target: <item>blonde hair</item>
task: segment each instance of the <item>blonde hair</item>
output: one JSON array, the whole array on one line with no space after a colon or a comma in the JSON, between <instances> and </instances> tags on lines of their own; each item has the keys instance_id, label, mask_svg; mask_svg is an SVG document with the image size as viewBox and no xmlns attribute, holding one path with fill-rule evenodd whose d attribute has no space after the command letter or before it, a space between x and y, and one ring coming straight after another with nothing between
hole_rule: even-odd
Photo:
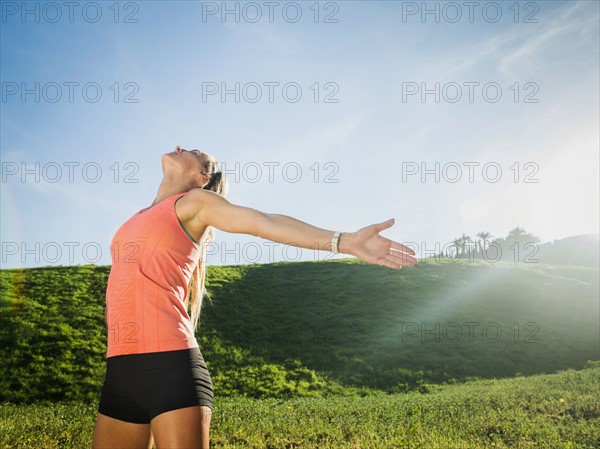
<instances>
[{"instance_id":1,"label":"blonde hair","mask_svg":"<svg viewBox=\"0 0 600 449\"><path fill-rule=\"evenodd\" d=\"M212 300L208 294L205 287L206 271L205 257L207 245L211 243L214 239L214 230L212 226L208 226L208 235L206 241L201 243L201 249L198 263L191 277L188 288L189 294L188 301L190 309L190 318L194 331L198 328L199 319L201 311L204 296L206 296L212 304ZM208 162L205 171L211 175L210 179L206 185L202 186L202 189L209 190L225 197L228 192L228 186L226 177L218 168L217 162Z\"/></svg>"}]
</instances>

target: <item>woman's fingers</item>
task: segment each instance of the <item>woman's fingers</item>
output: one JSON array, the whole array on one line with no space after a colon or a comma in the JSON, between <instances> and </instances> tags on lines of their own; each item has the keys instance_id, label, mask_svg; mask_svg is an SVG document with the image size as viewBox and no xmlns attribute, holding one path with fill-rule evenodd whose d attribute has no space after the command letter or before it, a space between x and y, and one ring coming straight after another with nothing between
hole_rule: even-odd
<instances>
[{"instance_id":1,"label":"woman's fingers","mask_svg":"<svg viewBox=\"0 0 600 449\"><path fill-rule=\"evenodd\" d=\"M415 255L415 251L411 248L400 243L399 242L391 241L391 249L396 250L402 251L410 254Z\"/></svg>"},{"instance_id":2,"label":"woman's fingers","mask_svg":"<svg viewBox=\"0 0 600 449\"><path fill-rule=\"evenodd\" d=\"M395 219L393 218L392 218L385 221L374 225L374 226L377 231L378 232L382 231L390 227L395 223Z\"/></svg>"},{"instance_id":3,"label":"woman's fingers","mask_svg":"<svg viewBox=\"0 0 600 449\"><path fill-rule=\"evenodd\" d=\"M385 256L387 260L392 261L390 262L398 263L404 266L412 266L418 263L417 258L409 254L402 252L391 250L389 254Z\"/></svg>"},{"instance_id":4,"label":"woman's fingers","mask_svg":"<svg viewBox=\"0 0 600 449\"><path fill-rule=\"evenodd\" d=\"M407 253L391 249L388 249L383 251L379 250L377 254L364 254L359 253L355 254L358 257L367 262L385 266L394 269L400 269L404 266L411 267L418 263L418 261L416 257Z\"/></svg>"}]
</instances>

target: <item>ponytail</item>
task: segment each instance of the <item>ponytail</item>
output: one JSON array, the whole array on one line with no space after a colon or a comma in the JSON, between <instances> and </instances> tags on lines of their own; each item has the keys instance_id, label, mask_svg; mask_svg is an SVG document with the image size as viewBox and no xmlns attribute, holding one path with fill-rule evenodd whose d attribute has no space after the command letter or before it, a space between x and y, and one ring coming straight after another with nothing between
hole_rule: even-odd
<instances>
[{"instance_id":1,"label":"ponytail","mask_svg":"<svg viewBox=\"0 0 600 449\"><path fill-rule=\"evenodd\" d=\"M208 294L205 287L206 271L205 257L207 245L214 240L214 231L212 226L208 226L208 235L206 241L201 243L201 252L199 260L190 280L189 287L189 294L190 318L194 330L197 330L204 296L206 296L212 304L212 300ZM227 179L221 171L217 171L216 163L210 163L207 172L211 174L211 178L201 189L209 190L226 197L228 190Z\"/></svg>"}]
</instances>

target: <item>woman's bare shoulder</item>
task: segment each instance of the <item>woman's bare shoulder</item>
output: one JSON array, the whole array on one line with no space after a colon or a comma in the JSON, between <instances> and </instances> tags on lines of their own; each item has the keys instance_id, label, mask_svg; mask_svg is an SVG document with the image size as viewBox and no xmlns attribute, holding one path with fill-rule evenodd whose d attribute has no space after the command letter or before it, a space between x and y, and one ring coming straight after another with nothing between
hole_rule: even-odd
<instances>
[{"instance_id":1,"label":"woman's bare shoulder","mask_svg":"<svg viewBox=\"0 0 600 449\"><path fill-rule=\"evenodd\" d=\"M176 201L176 212L179 219L183 221L188 221L196 219L203 206L208 203L219 200L219 196L217 193L203 189L197 188L189 191Z\"/></svg>"}]
</instances>

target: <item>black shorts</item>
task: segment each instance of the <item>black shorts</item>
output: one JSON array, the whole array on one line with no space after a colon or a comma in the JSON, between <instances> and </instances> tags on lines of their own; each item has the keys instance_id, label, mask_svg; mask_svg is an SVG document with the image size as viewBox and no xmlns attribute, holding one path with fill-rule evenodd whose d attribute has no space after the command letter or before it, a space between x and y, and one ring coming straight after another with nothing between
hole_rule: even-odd
<instances>
[{"instance_id":1,"label":"black shorts","mask_svg":"<svg viewBox=\"0 0 600 449\"><path fill-rule=\"evenodd\" d=\"M100 398L98 411L104 415L132 423L149 423L156 416L167 411L204 404L212 409L213 397L213 387L211 378L200 350L196 347L191 349L115 356L107 358L107 367L105 379Z\"/></svg>"}]
</instances>

